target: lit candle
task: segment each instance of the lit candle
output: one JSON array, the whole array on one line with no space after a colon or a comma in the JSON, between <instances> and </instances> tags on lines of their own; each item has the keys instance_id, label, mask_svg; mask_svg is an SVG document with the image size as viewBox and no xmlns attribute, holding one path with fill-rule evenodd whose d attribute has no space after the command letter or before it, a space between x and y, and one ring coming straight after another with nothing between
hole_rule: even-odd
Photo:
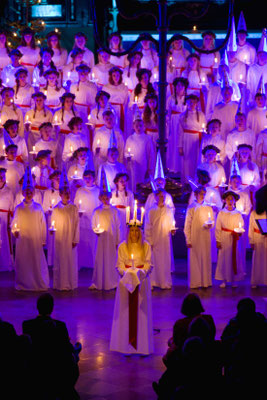
<instances>
[{"instance_id":1,"label":"lit candle","mask_svg":"<svg viewBox=\"0 0 267 400\"><path fill-rule=\"evenodd\" d=\"M6 84L10 83L9 82L9 78L6 79Z\"/></svg>"},{"instance_id":2,"label":"lit candle","mask_svg":"<svg viewBox=\"0 0 267 400\"><path fill-rule=\"evenodd\" d=\"M254 180L254 176L251 176L250 178L251 184L252 184Z\"/></svg>"},{"instance_id":3,"label":"lit candle","mask_svg":"<svg viewBox=\"0 0 267 400\"><path fill-rule=\"evenodd\" d=\"M68 80L70 79L70 72L69 70L67 74Z\"/></svg>"},{"instance_id":4,"label":"lit candle","mask_svg":"<svg viewBox=\"0 0 267 400\"><path fill-rule=\"evenodd\" d=\"M3 151L5 151L6 146L4 144L3 147Z\"/></svg>"},{"instance_id":5,"label":"lit candle","mask_svg":"<svg viewBox=\"0 0 267 400\"><path fill-rule=\"evenodd\" d=\"M56 114L55 119L55 123L57 123L58 117Z\"/></svg>"},{"instance_id":6,"label":"lit candle","mask_svg":"<svg viewBox=\"0 0 267 400\"><path fill-rule=\"evenodd\" d=\"M205 84L206 78L205 80L205 76L203 76L202 79L202 84Z\"/></svg>"},{"instance_id":7,"label":"lit candle","mask_svg":"<svg viewBox=\"0 0 267 400\"><path fill-rule=\"evenodd\" d=\"M133 270L134 268L134 256L135 255L131 254L132 266Z\"/></svg>"},{"instance_id":8,"label":"lit candle","mask_svg":"<svg viewBox=\"0 0 267 400\"><path fill-rule=\"evenodd\" d=\"M74 174L76 178L78 173L77 169L76 167Z\"/></svg>"},{"instance_id":9,"label":"lit candle","mask_svg":"<svg viewBox=\"0 0 267 400\"><path fill-rule=\"evenodd\" d=\"M33 78L33 86L35 86L36 82L36 78Z\"/></svg>"},{"instance_id":10,"label":"lit candle","mask_svg":"<svg viewBox=\"0 0 267 400\"><path fill-rule=\"evenodd\" d=\"M73 153L73 146L70 146L70 152Z\"/></svg>"},{"instance_id":11,"label":"lit candle","mask_svg":"<svg viewBox=\"0 0 267 400\"><path fill-rule=\"evenodd\" d=\"M173 224L173 229L175 229L175 220L173 220L172 226Z\"/></svg>"},{"instance_id":12,"label":"lit candle","mask_svg":"<svg viewBox=\"0 0 267 400\"><path fill-rule=\"evenodd\" d=\"M129 224L130 218L130 207L128 207L130 206L126 207L126 224Z\"/></svg>"},{"instance_id":13,"label":"lit candle","mask_svg":"<svg viewBox=\"0 0 267 400\"><path fill-rule=\"evenodd\" d=\"M93 71L92 76L92 78L95 79L95 73Z\"/></svg>"},{"instance_id":14,"label":"lit candle","mask_svg":"<svg viewBox=\"0 0 267 400\"><path fill-rule=\"evenodd\" d=\"M55 201L55 199L52 199L51 201L50 208L54 208L53 207Z\"/></svg>"},{"instance_id":15,"label":"lit candle","mask_svg":"<svg viewBox=\"0 0 267 400\"><path fill-rule=\"evenodd\" d=\"M100 230L100 224L97 225L97 230Z\"/></svg>"},{"instance_id":16,"label":"lit candle","mask_svg":"<svg viewBox=\"0 0 267 400\"><path fill-rule=\"evenodd\" d=\"M197 26L194 25L193 27L193 31L196 31L197 30Z\"/></svg>"},{"instance_id":17,"label":"lit candle","mask_svg":"<svg viewBox=\"0 0 267 400\"><path fill-rule=\"evenodd\" d=\"M208 213L208 217L210 220L211 216L210 212L208 212Z\"/></svg>"},{"instance_id":18,"label":"lit candle","mask_svg":"<svg viewBox=\"0 0 267 400\"><path fill-rule=\"evenodd\" d=\"M214 60L215 64L217 64L218 60L216 56Z\"/></svg>"},{"instance_id":19,"label":"lit candle","mask_svg":"<svg viewBox=\"0 0 267 400\"><path fill-rule=\"evenodd\" d=\"M238 146L238 141L235 141L236 149Z\"/></svg>"},{"instance_id":20,"label":"lit candle","mask_svg":"<svg viewBox=\"0 0 267 400\"><path fill-rule=\"evenodd\" d=\"M51 228L54 229L55 229L55 220L53 220L51 224Z\"/></svg>"},{"instance_id":21,"label":"lit candle","mask_svg":"<svg viewBox=\"0 0 267 400\"><path fill-rule=\"evenodd\" d=\"M124 83L127 88L128 84L128 83L126 82Z\"/></svg>"},{"instance_id":22,"label":"lit candle","mask_svg":"<svg viewBox=\"0 0 267 400\"><path fill-rule=\"evenodd\" d=\"M81 208L82 200L80 198L79 203L79 211Z\"/></svg>"},{"instance_id":23,"label":"lit candle","mask_svg":"<svg viewBox=\"0 0 267 400\"><path fill-rule=\"evenodd\" d=\"M55 32L58 33L58 28L55 28Z\"/></svg>"},{"instance_id":24,"label":"lit candle","mask_svg":"<svg viewBox=\"0 0 267 400\"><path fill-rule=\"evenodd\" d=\"M100 139L98 139L97 142L97 147L100 147Z\"/></svg>"},{"instance_id":25,"label":"lit candle","mask_svg":"<svg viewBox=\"0 0 267 400\"><path fill-rule=\"evenodd\" d=\"M134 211L134 215L133 218L135 222L137 218L137 200L135 200Z\"/></svg>"},{"instance_id":26,"label":"lit candle","mask_svg":"<svg viewBox=\"0 0 267 400\"><path fill-rule=\"evenodd\" d=\"M143 224L144 213L145 211L143 207L141 209L141 224Z\"/></svg>"},{"instance_id":27,"label":"lit candle","mask_svg":"<svg viewBox=\"0 0 267 400\"><path fill-rule=\"evenodd\" d=\"M242 82L243 75L241 73L240 76L240 82Z\"/></svg>"},{"instance_id":28,"label":"lit candle","mask_svg":"<svg viewBox=\"0 0 267 400\"><path fill-rule=\"evenodd\" d=\"M45 90L44 93L47 98L47 90Z\"/></svg>"},{"instance_id":29,"label":"lit candle","mask_svg":"<svg viewBox=\"0 0 267 400\"><path fill-rule=\"evenodd\" d=\"M239 229L243 228L242 227L242 223L240 222L239 222Z\"/></svg>"},{"instance_id":30,"label":"lit candle","mask_svg":"<svg viewBox=\"0 0 267 400\"><path fill-rule=\"evenodd\" d=\"M154 80L158 79L157 78L157 74L155 72L154 76Z\"/></svg>"},{"instance_id":31,"label":"lit candle","mask_svg":"<svg viewBox=\"0 0 267 400\"><path fill-rule=\"evenodd\" d=\"M15 231L17 231L17 223L15 223L14 226Z\"/></svg>"},{"instance_id":32,"label":"lit candle","mask_svg":"<svg viewBox=\"0 0 267 400\"><path fill-rule=\"evenodd\" d=\"M36 147L34 145L33 148L33 152L35 152Z\"/></svg>"},{"instance_id":33,"label":"lit candle","mask_svg":"<svg viewBox=\"0 0 267 400\"><path fill-rule=\"evenodd\" d=\"M26 122L30 121L29 120L29 116L27 114L26 118Z\"/></svg>"},{"instance_id":34,"label":"lit candle","mask_svg":"<svg viewBox=\"0 0 267 400\"><path fill-rule=\"evenodd\" d=\"M205 130L205 123L203 123L202 126L202 131L204 134Z\"/></svg>"},{"instance_id":35,"label":"lit candle","mask_svg":"<svg viewBox=\"0 0 267 400\"><path fill-rule=\"evenodd\" d=\"M135 96L135 101L134 101L136 105L138 102L138 96Z\"/></svg>"}]
</instances>

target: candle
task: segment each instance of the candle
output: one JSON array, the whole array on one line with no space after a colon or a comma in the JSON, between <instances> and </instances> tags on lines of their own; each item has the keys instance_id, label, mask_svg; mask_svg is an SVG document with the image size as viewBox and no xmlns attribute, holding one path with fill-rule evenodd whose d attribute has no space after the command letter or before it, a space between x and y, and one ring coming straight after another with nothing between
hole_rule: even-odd
<instances>
[{"instance_id":1,"label":"candle","mask_svg":"<svg viewBox=\"0 0 267 400\"><path fill-rule=\"evenodd\" d=\"M134 268L134 256L135 255L131 254L132 266L133 270Z\"/></svg>"},{"instance_id":2,"label":"candle","mask_svg":"<svg viewBox=\"0 0 267 400\"><path fill-rule=\"evenodd\" d=\"M252 176L250 177L251 185L253 183L254 179L254 177Z\"/></svg>"},{"instance_id":3,"label":"candle","mask_svg":"<svg viewBox=\"0 0 267 400\"><path fill-rule=\"evenodd\" d=\"M33 78L33 86L35 86L36 82L36 78Z\"/></svg>"},{"instance_id":4,"label":"candle","mask_svg":"<svg viewBox=\"0 0 267 400\"><path fill-rule=\"evenodd\" d=\"M240 82L242 82L243 75L241 73L240 76Z\"/></svg>"},{"instance_id":5,"label":"candle","mask_svg":"<svg viewBox=\"0 0 267 400\"><path fill-rule=\"evenodd\" d=\"M238 141L235 141L236 149L238 146Z\"/></svg>"},{"instance_id":6,"label":"candle","mask_svg":"<svg viewBox=\"0 0 267 400\"><path fill-rule=\"evenodd\" d=\"M58 28L55 28L55 32L58 33Z\"/></svg>"},{"instance_id":7,"label":"candle","mask_svg":"<svg viewBox=\"0 0 267 400\"><path fill-rule=\"evenodd\" d=\"M3 145L3 151L5 151L5 147L7 146Z\"/></svg>"},{"instance_id":8,"label":"candle","mask_svg":"<svg viewBox=\"0 0 267 400\"><path fill-rule=\"evenodd\" d=\"M33 148L33 152L35 152L36 147L34 145Z\"/></svg>"},{"instance_id":9,"label":"candle","mask_svg":"<svg viewBox=\"0 0 267 400\"><path fill-rule=\"evenodd\" d=\"M70 72L69 70L67 74L68 80L70 79Z\"/></svg>"},{"instance_id":10,"label":"candle","mask_svg":"<svg viewBox=\"0 0 267 400\"><path fill-rule=\"evenodd\" d=\"M216 56L214 60L215 64L217 64L218 60Z\"/></svg>"},{"instance_id":11,"label":"candle","mask_svg":"<svg viewBox=\"0 0 267 400\"><path fill-rule=\"evenodd\" d=\"M77 169L76 167L74 174L76 178L78 173Z\"/></svg>"},{"instance_id":12,"label":"candle","mask_svg":"<svg viewBox=\"0 0 267 400\"><path fill-rule=\"evenodd\" d=\"M208 212L208 213L208 217L210 220L211 216L210 212Z\"/></svg>"},{"instance_id":13,"label":"candle","mask_svg":"<svg viewBox=\"0 0 267 400\"><path fill-rule=\"evenodd\" d=\"M91 113L89 116L88 114L88 122L90 122L91 117Z\"/></svg>"},{"instance_id":14,"label":"candle","mask_svg":"<svg viewBox=\"0 0 267 400\"><path fill-rule=\"evenodd\" d=\"M58 117L56 114L55 119L55 123L57 123Z\"/></svg>"},{"instance_id":15,"label":"candle","mask_svg":"<svg viewBox=\"0 0 267 400\"><path fill-rule=\"evenodd\" d=\"M135 104L139 103L138 102L138 96L135 96Z\"/></svg>"},{"instance_id":16,"label":"candle","mask_svg":"<svg viewBox=\"0 0 267 400\"><path fill-rule=\"evenodd\" d=\"M17 223L15 223L14 226L15 231L17 231Z\"/></svg>"},{"instance_id":17,"label":"candle","mask_svg":"<svg viewBox=\"0 0 267 400\"><path fill-rule=\"evenodd\" d=\"M135 222L137 218L137 200L135 200L134 211L134 215L133 218Z\"/></svg>"},{"instance_id":18,"label":"candle","mask_svg":"<svg viewBox=\"0 0 267 400\"><path fill-rule=\"evenodd\" d=\"M203 123L202 126L202 131L204 134L205 130L205 123Z\"/></svg>"},{"instance_id":19,"label":"candle","mask_svg":"<svg viewBox=\"0 0 267 400\"><path fill-rule=\"evenodd\" d=\"M175 229L175 220L173 220L172 226L173 224L173 229Z\"/></svg>"},{"instance_id":20,"label":"candle","mask_svg":"<svg viewBox=\"0 0 267 400\"><path fill-rule=\"evenodd\" d=\"M93 71L92 75L92 79L95 79L95 73Z\"/></svg>"},{"instance_id":21,"label":"candle","mask_svg":"<svg viewBox=\"0 0 267 400\"><path fill-rule=\"evenodd\" d=\"M55 199L52 199L51 201L50 208L54 208L53 207L55 201Z\"/></svg>"},{"instance_id":22,"label":"candle","mask_svg":"<svg viewBox=\"0 0 267 400\"><path fill-rule=\"evenodd\" d=\"M242 223L240 222L239 222L239 229L243 228L242 227Z\"/></svg>"},{"instance_id":23,"label":"candle","mask_svg":"<svg viewBox=\"0 0 267 400\"><path fill-rule=\"evenodd\" d=\"M100 228L100 224L97 225L97 230L101 229Z\"/></svg>"},{"instance_id":24,"label":"candle","mask_svg":"<svg viewBox=\"0 0 267 400\"><path fill-rule=\"evenodd\" d=\"M128 207L130 206L126 207L126 224L129 224L130 218L130 207Z\"/></svg>"},{"instance_id":25,"label":"candle","mask_svg":"<svg viewBox=\"0 0 267 400\"><path fill-rule=\"evenodd\" d=\"M44 93L47 98L47 90L45 90Z\"/></svg>"},{"instance_id":26,"label":"candle","mask_svg":"<svg viewBox=\"0 0 267 400\"><path fill-rule=\"evenodd\" d=\"M6 79L6 84L10 83L9 82L9 78Z\"/></svg>"},{"instance_id":27,"label":"candle","mask_svg":"<svg viewBox=\"0 0 267 400\"><path fill-rule=\"evenodd\" d=\"M32 168L32 173L34 173L35 169L35 167Z\"/></svg>"},{"instance_id":28,"label":"candle","mask_svg":"<svg viewBox=\"0 0 267 400\"><path fill-rule=\"evenodd\" d=\"M55 229L55 220L53 220L51 224L51 228L54 229Z\"/></svg>"},{"instance_id":29,"label":"candle","mask_svg":"<svg viewBox=\"0 0 267 400\"><path fill-rule=\"evenodd\" d=\"M193 27L193 31L196 31L197 30L197 26L194 25Z\"/></svg>"},{"instance_id":30,"label":"candle","mask_svg":"<svg viewBox=\"0 0 267 400\"><path fill-rule=\"evenodd\" d=\"M126 82L124 83L127 88L128 84L128 83Z\"/></svg>"},{"instance_id":31,"label":"candle","mask_svg":"<svg viewBox=\"0 0 267 400\"><path fill-rule=\"evenodd\" d=\"M131 148L129 146L128 151L129 155L130 154Z\"/></svg>"},{"instance_id":32,"label":"candle","mask_svg":"<svg viewBox=\"0 0 267 400\"><path fill-rule=\"evenodd\" d=\"M154 76L154 80L158 79L157 78L157 74L155 72Z\"/></svg>"},{"instance_id":33,"label":"candle","mask_svg":"<svg viewBox=\"0 0 267 400\"><path fill-rule=\"evenodd\" d=\"M205 76L203 76L202 78L202 82L204 85L206 78L205 80Z\"/></svg>"},{"instance_id":34,"label":"candle","mask_svg":"<svg viewBox=\"0 0 267 400\"><path fill-rule=\"evenodd\" d=\"M81 208L82 200L80 198L79 203L79 211Z\"/></svg>"},{"instance_id":35,"label":"candle","mask_svg":"<svg viewBox=\"0 0 267 400\"><path fill-rule=\"evenodd\" d=\"M143 207L141 209L141 224L143 224L143 220L144 214L145 211Z\"/></svg>"},{"instance_id":36,"label":"candle","mask_svg":"<svg viewBox=\"0 0 267 400\"><path fill-rule=\"evenodd\" d=\"M29 116L27 114L26 118L26 122L30 121L29 120Z\"/></svg>"},{"instance_id":37,"label":"candle","mask_svg":"<svg viewBox=\"0 0 267 400\"><path fill-rule=\"evenodd\" d=\"M73 153L73 146L70 146L70 152Z\"/></svg>"}]
</instances>

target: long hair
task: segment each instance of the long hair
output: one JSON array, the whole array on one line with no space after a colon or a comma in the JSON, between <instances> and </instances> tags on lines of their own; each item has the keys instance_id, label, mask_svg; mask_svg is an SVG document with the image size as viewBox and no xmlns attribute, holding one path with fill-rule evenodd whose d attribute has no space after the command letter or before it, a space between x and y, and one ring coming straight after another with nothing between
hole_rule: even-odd
<instances>
[{"instance_id":1,"label":"long hair","mask_svg":"<svg viewBox=\"0 0 267 400\"><path fill-rule=\"evenodd\" d=\"M10 51L10 47L9 49L7 42L8 44L7 37L7 32L4 32L6 31L0 29L0 35L5 35L6 38L5 43L5 47L8 55L9 55L11 50Z\"/></svg>"},{"instance_id":2,"label":"long hair","mask_svg":"<svg viewBox=\"0 0 267 400\"><path fill-rule=\"evenodd\" d=\"M142 231L139 227L139 239L137 243L140 247L142 252L142 258L144 258L144 243ZM130 226L127 233L126 244L127 242L127 247L129 258L131 258L131 253L132 255L131 249L131 245L132 243L130 239L130 231L131 227Z\"/></svg>"},{"instance_id":3,"label":"long hair","mask_svg":"<svg viewBox=\"0 0 267 400\"><path fill-rule=\"evenodd\" d=\"M65 110L64 103L65 103L64 100L62 105L61 112L61 122L64 122L64 114ZM76 114L74 108L74 104L72 104L71 110L73 114L74 117L76 117Z\"/></svg>"},{"instance_id":4,"label":"long hair","mask_svg":"<svg viewBox=\"0 0 267 400\"><path fill-rule=\"evenodd\" d=\"M148 102L146 102L143 114L143 120L145 123L149 123L151 122L152 112L151 108L149 107ZM157 112L155 112L154 118L154 122L157 123L158 121L158 117ZM158 107L158 100L157 103L156 109L155 111L157 111Z\"/></svg>"},{"instance_id":5,"label":"long hair","mask_svg":"<svg viewBox=\"0 0 267 400\"><path fill-rule=\"evenodd\" d=\"M34 39L34 34L32 34L32 36L30 44L30 48L32 49L36 49L35 38ZM27 33L22 33L21 42L21 46L26 47L27 47L27 44L24 37Z\"/></svg>"},{"instance_id":6,"label":"long hair","mask_svg":"<svg viewBox=\"0 0 267 400\"><path fill-rule=\"evenodd\" d=\"M62 48L61 48L59 35L55 32L54 33L54 34L48 37L47 40L47 46L52 49L51 40L52 36L56 36L58 38L58 42L56 47L59 51L61 56L62 52Z\"/></svg>"},{"instance_id":7,"label":"long hair","mask_svg":"<svg viewBox=\"0 0 267 400\"><path fill-rule=\"evenodd\" d=\"M40 72L39 73L40 76L43 76L44 72L44 65L42 60L37 64L37 69L38 67ZM53 61L51 59L51 61L49 65L49 69L55 69L56 71L56 67Z\"/></svg>"},{"instance_id":8,"label":"long hair","mask_svg":"<svg viewBox=\"0 0 267 400\"><path fill-rule=\"evenodd\" d=\"M130 69L132 68L133 62L132 64L132 60L134 57L134 56L130 58L128 67L127 68L128 73L127 71L127 77L130 77ZM140 69L141 65L141 58L140 61L137 65L137 71Z\"/></svg>"},{"instance_id":9,"label":"long hair","mask_svg":"<svg viewBox=\"0 0 267 400\"><path fill-rule=\"evenodd\" d=\"M142 86L141 83L138 83L135 88L134 90L134 94L135 96L139 96L139 94L140 94L142 90ZM147 94L156 94L155 90L151 82L149 82L147 88Z\"/></svg>"}]
</instances>

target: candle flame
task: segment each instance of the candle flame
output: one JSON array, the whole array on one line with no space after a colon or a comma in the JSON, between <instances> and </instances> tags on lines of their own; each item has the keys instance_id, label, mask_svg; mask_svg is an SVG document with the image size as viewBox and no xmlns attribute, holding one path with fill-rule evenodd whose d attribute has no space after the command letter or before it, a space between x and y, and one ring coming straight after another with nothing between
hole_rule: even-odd
<instances>
[{"instance_id":1,"label":"candle flame","mask_svg":"<svg viewBox=\"0 0 267 400\"><path fill-rule=\"evenodd\" d=\"M131 254L131 258L133 261L133 256L135 255Z\"/></svg>"}]
</instances>

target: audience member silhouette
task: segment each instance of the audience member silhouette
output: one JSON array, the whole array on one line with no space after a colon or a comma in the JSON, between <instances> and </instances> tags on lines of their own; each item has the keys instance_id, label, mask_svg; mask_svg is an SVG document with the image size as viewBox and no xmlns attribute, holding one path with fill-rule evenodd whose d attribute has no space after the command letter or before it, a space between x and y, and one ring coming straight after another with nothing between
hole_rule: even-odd
<instances>
[{"instance_id":1,"label":"audience member silhouette","mask_svg":"<svg viewBox=\"0 0 267 400\"><path fill-rule=\"evenodd\" d=\"M37 301L37 307L39 314L36 318L22 322L23 332L31 337L32 343L31 373L32 377L32 389L31 394L32 398L44 400L57 400L78 399L79 397L74 387L79 375L79 370L77 362L77 351L70 341L67 328L64 322L53 319L51 315L54 305L53 297L50 294L46 293L40 296Z\"/></svg>"}]
</instances>

